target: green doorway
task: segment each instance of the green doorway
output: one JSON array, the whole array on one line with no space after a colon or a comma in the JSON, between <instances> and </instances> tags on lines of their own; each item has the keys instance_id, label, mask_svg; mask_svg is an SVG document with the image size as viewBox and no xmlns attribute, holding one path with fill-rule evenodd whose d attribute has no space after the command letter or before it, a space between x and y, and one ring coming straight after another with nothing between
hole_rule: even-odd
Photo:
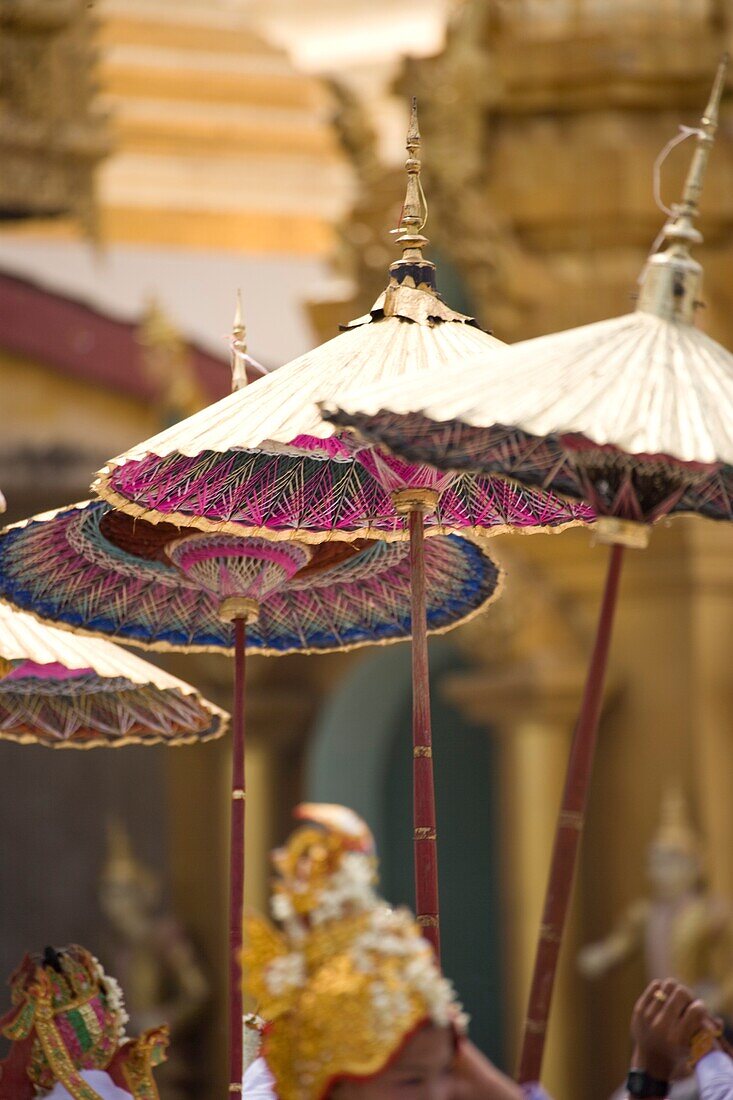
<instances>
[{"instance_id":1,"label":"green doorway","mask_svg":"<svg viewBox=\"0 0 733 1100\"><path fill-rule=\"evenodd\" d=\"M453 980L472 1019L471 1038L500 1066L503 1053L501 944L498 854L494 799L497 781L493 740L486 731L470 724L442 696L441 685L447 675L462 668L463 661L446 638L431 641L431 678L433 698L433 740L436 765L436 797L438 814L443 962L445 973ZM366 819L375 835L380 855L382 890L391 903L413 905L412 867L411 726L410 648L400 645L368 654L337 688L319 717L311 742L306 779L307 799L348 804Z\"/></svg>"}]
</instances>

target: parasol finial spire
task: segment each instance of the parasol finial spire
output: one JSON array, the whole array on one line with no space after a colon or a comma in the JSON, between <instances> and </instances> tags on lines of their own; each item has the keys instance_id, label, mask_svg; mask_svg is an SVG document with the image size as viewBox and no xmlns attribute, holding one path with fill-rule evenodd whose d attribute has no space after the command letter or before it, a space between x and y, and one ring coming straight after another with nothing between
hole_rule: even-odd
<instances>
[{"instance_id":1,"label":"parasol finial spire","mask_svg":"<svg viewBox=\"0 0 733 1100\"><path fill-rule=\"evenodd\" d=\"M248 382L246 367L247 341L246 336L246 329L243 320L241 289L237 290L235 313L231 339L231 353L232 393L237 392L245 387Z\"/></svg>"},{"instance_id":2,"label":"parasol finial spire","mask_svg":"<svg viewBox=\"0 0 733 1100\"><path fill-rule=\"evenodd\" d=\"M674 206L669 220L662 231L661 237L666 243L666 248L650 255L640 280L640 291L637 308L666 319L692 323L696 309L700 302L702 282L702 267L690 254L691 245L701 243L703 238L695 223L699 210L698 206L709 156L718 127L720 104L725 85L729 58L727 53L721 58L708 102L696 133L696 146L683 191L682 201Z\"/></svg>"},{"instance_id":3,"label":"parasol finial spire","mask_svg":"<svg viewBox=\"0 0 733 1100\"><path fill-rule=\"evenodd\" d=\"M417 107L417 98L412 96L410 115L406 141L407 158L405 164L407 175L406 192L401 214L399 228L401 234L397 242L403 244L403 256L410 252L414 258L422 258L422 247L429 242L421 235L425 222L425 206L420 177L422 167L420 158L421 146Z\"/></svg>"},{"instance_id":4,"label":"parasol finial spire","mask_svg":"<svg viewBox=\"0 0 733 1100\"><path fill-rule=\"evenodd\" d=\"M675 209L673 220L665 235L670 239L686 239L695 244L702 238L692 223L699 213L698 206L708 160L718 127L720 103L725 85L729 56L726 52L720 61L708 104L701 118L697 136L696 147L684 187L682 201Z\"/></svg>"},{"instance_id":5,"label":"parasol finial spire","mask_svg":"<svg viewBox=\"0 0 733 1100\"><path fill-rule=\"evenodd\" d=\"M402 257L390 266L390 273L393 279L400 284L410 278L416 287L423 285L430 289L435 289L435 266L423 257L423 249L429 242L422 232L427 219L427 204L421 182L421 138L418 121L417 98L412 96L406 142L407 158L405 164L407 176L406 191L399 222L397 242L402 248Z\"/></svg>"}]
</instances>

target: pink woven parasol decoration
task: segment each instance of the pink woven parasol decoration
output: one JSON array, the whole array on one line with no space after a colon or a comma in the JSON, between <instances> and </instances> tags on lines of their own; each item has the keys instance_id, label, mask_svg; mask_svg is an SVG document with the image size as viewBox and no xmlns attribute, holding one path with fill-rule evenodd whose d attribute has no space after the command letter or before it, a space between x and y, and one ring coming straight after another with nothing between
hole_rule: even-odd
<instances>
[{"instance_id":1,"label":"pink woven parasol decoration","mask_svg":"<svg viewBox=\"0 0 733 1100\"><path fill-rule=\"evenodd\" d=\"M575 730L557 831L518 1074L522 1082L539 1079L554 979L585 813L624 546L645 546L651 525L665 516L687 512L733 520L733 356L693 325L701 294L702 267L690 256L690 246L702 239L694 224L705 169L715 134L728 59L722 62L697 137L696 149L682 198L663 230L664 248L648 257L634 314L525 342L429 383L409 381L358 393L326 411L332 421L356 428L363 439L385 445L410 461L429 462L442 468L499 473L525 484L547 488L592 505L598 514L597 535L612 546L598 626L578 723Z\"/></svg>"}]
</instances>

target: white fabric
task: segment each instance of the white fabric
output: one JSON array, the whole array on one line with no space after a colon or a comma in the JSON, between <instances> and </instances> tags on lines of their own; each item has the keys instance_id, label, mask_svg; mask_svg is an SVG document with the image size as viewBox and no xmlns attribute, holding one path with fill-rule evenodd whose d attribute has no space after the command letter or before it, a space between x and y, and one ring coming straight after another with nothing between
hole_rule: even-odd
<instances>
[{"instance_id":1,"label":"white fabric","mask_svg":"<svg viewBox=\"0 0 733 1100\"><path fill-rule=\"evenodd\" d=\"M87 1084L97 1092L102 1100L133 1100L131 1094L115 1085L111 1078L106 1072L95 1070L84 1071L80 1074ZM44 1100L71 1100L70 1093L58 1082L52 1091L45 1096Z\"/></svg>"},{"instance_id":2,"label":"white fabric","mask_svg":"<svg viewBox=\"0 0 733 1100\"><path fill-rule=\"evenodd\" d=\"M733 1060L721 1051L713 1051L698 1061L695 1072L699 1093L703 1100L731 1100L733 1096Z\"/></svg>"},{"instance_id":3,"label":"white fabric","mask_svg":"<svg viewBox=\"0 0 733 1100\"><path fill-rule=\"evenodd\" d=\"M275 1091L274 1080L268 1068L264 1059L259 1057L246 1069L243 1080L243 1097L247 1100L277 1100L277 1095Z\"/></svg>"}]
</instances>

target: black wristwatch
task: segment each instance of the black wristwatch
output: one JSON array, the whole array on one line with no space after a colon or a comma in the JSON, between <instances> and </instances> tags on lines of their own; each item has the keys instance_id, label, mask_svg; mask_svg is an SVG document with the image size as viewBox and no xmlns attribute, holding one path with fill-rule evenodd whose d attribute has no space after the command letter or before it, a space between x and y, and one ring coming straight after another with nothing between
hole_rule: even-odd
<instances>
[{"instance_id":1,"label":"black wristwatch","mask_svg":"<svg viewBox=\"0 0 733 1100\"><path fill-rule=\"evenodd\" d=\"M641 1100L647 1098L658 1098L662 1100L668 1096L669 1090L669 1082L652 1077L643 1070L639 1069L631 1069L628 1074L626 1086L628 1095L636 1100Z\"/></svg>"}]
</instances>

